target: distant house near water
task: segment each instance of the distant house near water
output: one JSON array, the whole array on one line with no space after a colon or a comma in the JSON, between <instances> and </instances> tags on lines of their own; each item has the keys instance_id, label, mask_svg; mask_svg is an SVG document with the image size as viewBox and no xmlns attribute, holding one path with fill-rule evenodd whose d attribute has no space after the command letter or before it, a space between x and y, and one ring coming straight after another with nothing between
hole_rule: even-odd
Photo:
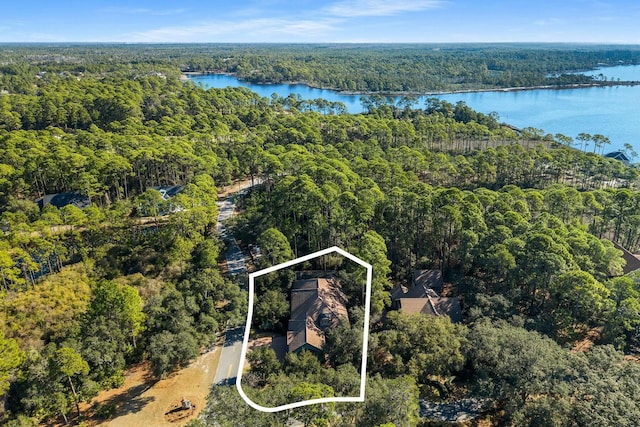
<instances>
[{"instance_id":1,"label":"distant house near water","mask_svg":"<svg viewBox=\"0 0 640 427\"><path fill-rule=\"evenodd\" d=\"M337 326L343 322L348 322L347 299L342 290L339 281L334 277L326 278L302 278L294 281L291 293L291 313L288 327L286 344L289 352L296 352L304 349L318 353L323 351L326 331Z\"/></svg>"},{"instance_id":2,"label":"distant house near water","mask_svg":"<svg viewBox=\"0 0 640 427\"><path fill-rule=\"evenodd\" d=\"M90 197L76 192L69 192L65 193L48 194L36 200L35 201L41 210L46 206L49 205L55 206L56 208L60 209L68 205L73 205L81 209L84 209L91 205L91 201Z\"/></svg>"},{"instance_id":3,"label":"distant house near water","mask_svg":"<svg viewBox=\"0 0 640 427\"><path fill-rule=\"evenodd\" d=\"M437 270L415 270L413 276L412 284L409 288L399 285L392 289L391 293L392 303L392 308L399 310L404 313L414 314L419 313L436 316L446 316L450 318L452 322L457 323L462 321L462 313L460 303L458 298L446 297L439 296L438 292L442 292L444 284L441 271Z\"/></svg>"},{"instance_id":4,"label":"distant house near water","mask_svg":"<svg viewBox=\"0 0 640 427\"><path fill-rule=\"evenodd\" d=\"M630 160L626 154L624 152L620 151L615 151L613 152L608 153L603 157L614 159L620 161L626 165L630 165Z\"/></svg>"}]
</instances>

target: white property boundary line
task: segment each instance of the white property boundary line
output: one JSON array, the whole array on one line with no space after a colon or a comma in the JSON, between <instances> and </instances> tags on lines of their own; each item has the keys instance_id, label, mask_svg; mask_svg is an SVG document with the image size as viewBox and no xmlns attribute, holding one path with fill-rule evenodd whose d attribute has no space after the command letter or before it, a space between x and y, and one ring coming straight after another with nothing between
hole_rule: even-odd
<instances>
[{"instance_id":1,"label":"white property boundary line","mask_svg":"<svg viewBox=\"0 0 640 427\"><path fill-rule=\"evenodd\" d=\"M249 306L241 354L236 383L236 387L243 400L254 409L265 412L275 412L315 404L334 402L363 402L365 398L366 375L369 329L369 321L372 279L372 265L337 247L333 246L329 248L249 274ZM241 386L244 367L245 363L252 320L254 299L254 278L310 260L317 257L333 253L334 251L367 269L364 326L362 349L361 380L360 387L360 393L358 397L333 397L307 400L274 407L264 407L254 402L246 395Z\"/></svg>"}]
</instances>

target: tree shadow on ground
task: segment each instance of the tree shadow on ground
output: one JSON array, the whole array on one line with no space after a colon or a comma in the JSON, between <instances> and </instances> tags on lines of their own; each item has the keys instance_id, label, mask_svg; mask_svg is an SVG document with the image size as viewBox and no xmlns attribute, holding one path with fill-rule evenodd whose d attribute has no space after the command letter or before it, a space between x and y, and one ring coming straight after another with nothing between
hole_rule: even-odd
<instances>
[{"instance_id":1,"label":"tree shadow on ground","mask_svg":"<svg viewBox=\"0 0 640 427\"><path fill-rule=\"evenodd\" d=\"M154 396L143 396L141 395L155 385L157 381L149 372L142 379L142 383L136 385L123 390L119 393L113 395L99 403L94 404L92 414L93 417L103 419L113 419L135 413L139 412L147 405L155 400Z\"/></svg>"}]
</instances>

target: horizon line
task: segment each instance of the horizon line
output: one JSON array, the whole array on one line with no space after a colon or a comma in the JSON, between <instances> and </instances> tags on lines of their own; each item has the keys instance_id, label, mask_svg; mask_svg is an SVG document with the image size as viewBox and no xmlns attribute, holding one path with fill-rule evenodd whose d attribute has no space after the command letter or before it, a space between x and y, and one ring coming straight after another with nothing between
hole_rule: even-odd
<instances>
[{"instance_id":1,"label":"horizon line","mask_svg":"<svg viewBox=\"0 0 640 427\"><path fill-rule=\"evenodd\" d=\"M178 42L174 41L157 41L153 42L137 41L0 41L0 45L119 45L476 45L480 44L491 45L578 45L601 46L640 46L640 42L606 42L562 41L448 41L431 42L419 41L401 41L393 42L371 41L322 41L312 42L248 41L191 41L187 42L183 41Z\"/></svg>"}]
</instances>

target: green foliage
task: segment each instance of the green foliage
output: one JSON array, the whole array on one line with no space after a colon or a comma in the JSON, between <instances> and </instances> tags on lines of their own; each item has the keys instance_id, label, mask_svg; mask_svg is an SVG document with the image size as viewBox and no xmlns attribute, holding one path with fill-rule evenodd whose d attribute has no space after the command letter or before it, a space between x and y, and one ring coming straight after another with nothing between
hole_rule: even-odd
<instances>
[{"instance_id":1,"label":"green foliage","mask_svg":"<svg viewBox=\"0 0 640 427\"><path fill-rule=\"evenodd\" d=\"M360 241L355 255L373 266L373 278L371 286L371 311L374 313L380 313L384 307L390 305L390 300L388 291L391 287L388 277L391 271L390 267L391 263L386 257L387 248L383 237L374 231L367 231L362 237ZM365 269L359 269L358 284L366 284Z\"/></svg>"},{"instance_id":2,"label":"green foliage","mask_svg":"<svg viewBox=\"0 0 640 427\"><path fill-rule=\"evenodd\" d=\"M604 329L603 338L603 342L613 344L620 349L631 350L635 351L639 343L640 337L637 330L640 326L640 293L632 279L628 277L619 277L610 280L607 284L607 288L610 290L612 303L615 308L612 315L608 319Z\"/></svg>"},{"instance_id":3,"label":"green foliage","mask_svg":"<svg viewBox=\"0 0 640 427\"><path fill-rule=\"evenodd\" d=\"M500 124L498 116L474 111L467 105L430 99L422 109L410 98L395 106L379 95L363 100L368 114L347 115L342 105L287 97L262 98L244 88L206 89L178 80L180 70L227 70L252 81L303 81L325 87L372 91L437 90L589 82L589 78L561 73L602 63L637 62L637 48L547 49L509 46L447 47L436 50L415 47L201 46L101 47L100 52L73 46L15 46L0 51L0 241L0 395L8 386L7 401L18 424L68 414L98 388L118 384L128 363L148 358L159 377L186 364L228 326L243 324L247 308L242 276L232 283L218 272L220 248L215 232L217 184L248 177L261 183L239 201L241 215L232 222L240 245L257 244L264 254L256 268L271 266L334 245L346 248L373 265L373 319L388 306L390 285L408 283L415 268L441 268L450 294L460 297L470 331L440 318L388 314L386 324L373 322L366 403L309 408L297 414L309 424L410 426L418 424L418 388L428 385L446 395L450 388L472 384L495 401L512 425L637 425L637 369L611 348L596 345L585 355L571 355L551 340L569 345L586 336L637 353L640 300L637 284L621 276L624 261L608 238L634 251L640 248L638 170L598 155L609 142L604 135L578 134L576 141L592 153L572 149L573 138L527 127L518 132ZM361 317L328 333L329 368L309 352L289 356L282 367L266 349L255 367L260 388L249 387L247 393L266 403L283 403L292 396L353 395L358 392ZM263 414L247 408L233 389L215 387L201 423L220 425L286 425L285 415ZM279 329L288 313L286 297L293 273L287 271L260 278L256 310L257 327ZM312 267L338 268L353 305L362 304L365 271L327 256ZM33 201L44 194L75 191L91 197L90 208L46 206L41 212ZM150 187L181 184L183 191L167 200ZM525 325L551 337L547 338L514 325ZM459 371L465 362L473 371Z\"/></svg>"},{"instance_id":4,"label":"green foliage","mask_svg":"<svg viewBox=\"0 0 640 427\"><path fill-rule=\"evenodd\" d=\"M283 327L283 320L290 316L290 305L286 295L279 290L272 289L266 291L256 298L254 309L255 322L260 329L267 330L282 331Z\"/></svg>"},{"instance_id":5,"label":"green foliage","mask_svg":"<svg viewBox=\"0 0 640 427\"><path fill-rule=\"evenodd\" d=\"M278 414L264 412L256 410L246 404L237 391L236 387L218 386L212 388L207 400L207 405L200 419L191 421L187 426L194 427L210 426L214 425L222 427L246 427L263 426L284 427L286 424L286 420L281 418Z\"/></svg>"},{"instance_id":6,"label":"green foliage","mask_svg":"<svg viewBox=\"0 0 640 427\"><path fill-rule=\"evenodd\" d=\"M276 356L275 351L267 346L261 346L247 354L247 359L251 366L251 372L261 378L265 379L272 375L278 374L281 370L281 365Z\"/></svg>"},{"instance_id":7,"label":"green foliage","mask_svg":"<svg viewBox=\"0 0 640 427\"><path fill-rule=\"evenodd\" d=\"M27 356L24 372L17 384L16 391L20 409L30 415L40 419L50 417L55 414L60 414L65 417L74 403L78 416L80 416L79 402L84 399L93 397L96 391L95 384L88 379L89 369L88 363L83 359L81 354L73 348L64 346L58 348L53 344L48 344L40 353L31 351Z\"/></svg>"},{"instance_id":8,"label":"green foliage","mask_svg":"<svg viewBox=\"0 0 640 427\"><path fill-rule=\"evenodd\" d=\"M107 281L101 281L93 290L93 299L91 305L91 316L107 316L113 319L117 319L119 329L126 332L132 337L137 336L144 328L145 315L142 311L143 302L137 290L129 285L116 283Z\"/></svg>"},{"instance_id":9,"label":"green foliage","mask_svg":"<svg viewBox=\"0 0 640 427\"><path fill-rule=\"evenodd\" d=\"M3 319L8 329L7 336L19 338L24 347L40 347L43 341L56 340L77 335L79 331L81 318L89 308L91 291L88 278L85 271L81 268L65 268L60 273L51 275L32 289L19 293L3 301Z\"/></svg>"},{"instance_id":10,"label":"green foliage","mask_svg":"<svg viewBox=\"0 0 640 427\"><path fill-rule=\"evenodd\" d=\"M4 334L0 329L0 396L5 394L4 393L8 390L12 374L16 368L18 368L21 364L24 356L23 352L19 349L17 341L15 339L5 338Z\"/></svg>"},{"instance_id":11,"label":"green foliage","mask_svg":"<svg viewBox=\"0 0 640 427\"><path fill-rule=\"evenodd\" d=\"M175 333L167 331L163 331L151 337L148 346L149 358L153 366L153 371L156 376L163 377L168 373L180 367L184 367L199 354L199 348L193 334L187 331Z\"/></svg>"},{"instance_id":12,"label":"green foliage","mask_svg":"<svg viewBox=\"0 0 640 427\"><path fill-rule=\"evenodd\" d=\"M325 345L323 349L328 356L332 366L337 367L341 365L350 364L359 369L361 365L362 348L363 338L363 330L364 326L362 316L358 317L355 322L351 323L344 322L326 332L326 338Z\"/></svg>"},{"instance_id":13,"label":"green foliage","mask_svg":"<svg viewBox=\"0 0 640 427\"><path fill-rule=\"evenodd\" d=\"M419 418L418 389L415 379L408 376L403 376L393 379L386 379L376 376L367 381L366 398L364 405L358 417L355 425L363 427L387 423L400 427L407 427L416 426Z\"/></svg>"},{"instance_id":14,"label":"green foliage","mask_svg":"<svg viewBox=\"0 0 640 427\"><path fill-rule=\"evenodd\" d=\"M552 285L551 290L558 307L552 310L557 323L568 325L564 329L569 330L577 324L592 324L609 316L613 308L613 301L608 298L610 293L608 289L587 272L581 271L569 271L558 276Z\"/></svg>"},{"instance_id":15,"label":"green foliage","mask_svg":"<svg viewBox=\"0 0 640 427\"><path fill-rule=\"evenodd\" d=\"M299 420L305 426L312 426L325 427L330 426L335 416L334 414L335 404L334 402L320 404L310 405L294 409L292 413L293 418ZM289 399L292 402L297 402L317 399L329 397L334 397L334 391L330 386L323 384L314 384L302 382L291 389Z\"/></svg>"},{"instance_id":16,"label":"green foliage","mask_svg":"<svg viewBox=\"0 0 640 427\"><path fill-rule=\"evenodd\" d=\"M277 228L271 228L264 231L258 238L257 243L261 250L263 256L261 262L264 267L273 266L294 259L295 257L287 239Z\"/></svg>"},{"instance_id":17,"label":"green foliage","mask_svg":"<svg viewBox=\"0 0 640 427\"><path fill-rule=\"evenodd\" d=\"M624 425L632 425L640 420L640 404L638 387L640 378L640 369L636 362L625 361L622 354L617 352L611 346L598 346L583 355L579 355L573 363L574 379L571 384L571 393L565 404L571 407L568 420L574 419L577 424Z\"/></svg>"},{"instance_id":18,"label":"green foliage","mask_svg":"<svg viewBox=\"0 0 640 427\"><path fill-rule=\"evenodd\" d=\"M493 325L488 322L481 322L470 330L468 357L476 372L478 392L497 400L501 406L507 408L510 413L526 405L530 398L542 395L553 395L562 384L563 379L569 374L568 359L569 355L552 340L537 333L503 323Z\"/></svg>"},{"instance_id":19,"label":"green foliage","mask_svg":"<svg viewBox=\"0 0 640 427\"><path fill-rule=\"evenodd\" d=\"M195 252L193 261L194 265L197 269L207 269L216 268L218 264L218 258L220 254L220 249L218 244L215 240L209 239L202 242L195 248Z\"/></svg>"},{"instance_id":20,"label":"green foliage","mask_svg":"<svg viewBox=\"0 0 640 427\"><path fill-rule=\"evenodd\" d=\"M320 374L322 370L322 367L317 355L307 350L303 350L296 353L287 353L285 357L285 371L290 374L296 374L298 373L306 377L313 378Z\"/></svg>"},{"instance_id":21,"label":"green foliage","mask_svg":"<svg viewBox=\"0 0 640 427\"><path fill-rule=\"evenodd\" d=\"M145 316L142 310L143 302L136 289L126 284L121 284L111 281L100 281L93 289L93 297L84 327L83 353L92 368L94 379L106 383L117 381L128 360L131 360L133 352L136 346L136 339L144 329Z\"/></svg>"},{"instance_id":22,"label":"green foliage","mask_svg":"<svg viewBox=\"0 0 640 427\"><path fill-rule=\"evenodd\" d=\"M637 62L637 52L632 47L613 51L595 47L586 50L564 49L550 49L538 46L477 46L433 45L426 48L420 45L386 46L342 45L315 47L290 45L264 47L252 45L217 50L213 48L210 56L192 60L190 69L198 71L220 70L235 73L242 79L260 83L303 81L313 86L348 91L373 92L393 92L402 91L417 92L479 88L514 87L545 84L558 85L592 82L592 78L569 73L574 70L592 68L602 63ZM281 101L300 108L299 103L285 98Z\"/></svg>"},{"instance_id":23,"label":"green foliage","mask_svg":"<svg viewBox=\"0 0 640 427\"><path fill-rule=\"evenodd\" d=\"M81 355L71 348L63 347L56 351L53 359L56 367L63 375L70 377L78 374L87 375L89 371L89 367L86 361L82 359Z\"/></svg>"},{"instance_id":24,"label":"green foliage","mask_svg":"<svg viewBox=\"0 0 640 427\"><path fill-rule=\"evenodd\" d=\"M523 400L507 395L506 422L513 425L622 425L634 425L640 418L640 402L637 397L638 382L640 370L635 362L624 361L622 354L617 352L610 346L597 346L585 353L571 354L562 352L549 343L542 345L544 350L540 352L535 363L526 366L531 382L519 382L524 388L519 395L527 395ZM539 339L533 338L531 345L541 345ZM545 379L540 369L552 374ZM511 376L515 380L517 375L522 376L511 369ZM555 353L561 357L556 360L549 352ZM531 354L532 350L527 350L524 355ZM497 382L502 383L505 377Z\"/></svg>"},{"instance_id":25,"label":"green foliage","mask_svg":"<svg viewBox=\"0 0 640 427\"><path fill-rule=\"evenodd\" d=\"M383 372L390 376L405 375L410 375L422 383L426 383L430 376L437 377L446 377L462 368L465 361L463 349L466 344L463 327L452 324L448 318L427 316L420 314L407 315L397 311L388 313L388 329L378 334L378 348L374 351L377 355L373 371Z\"/></svg>"}]
</instances>

